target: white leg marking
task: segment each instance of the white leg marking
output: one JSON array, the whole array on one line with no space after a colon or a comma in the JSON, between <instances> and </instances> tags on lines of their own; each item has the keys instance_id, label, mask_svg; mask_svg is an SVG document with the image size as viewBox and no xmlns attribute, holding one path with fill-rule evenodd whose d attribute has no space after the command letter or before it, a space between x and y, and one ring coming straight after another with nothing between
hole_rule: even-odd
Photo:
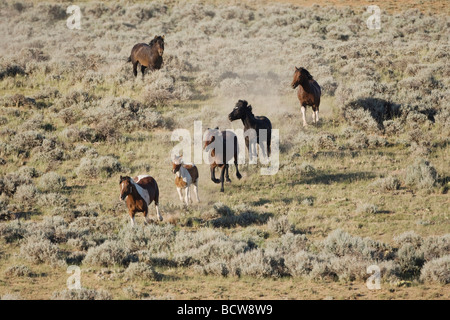
<instances>
[{"instance_id":1,"label":"white leg marking","mask_svg":"<svg viewBox=\"0 0 450 320\"><path fill-rule=\"evenodd\" d=\"M194 191L196 198L197 202L200 202L198 192L198 180L194 185Z\"/></svg>"},{"instance_id":2,"label":"white leg marking","mask_svg":"<svg viewBox=\"0 0 450 320\"><path fill-rule=\"evenodd\" d=\"M183 198L181 190L181 188L177 187L177 191L179 196L180 201L183 202L184 201Z\"/></svg>"},{"instance_id":3,"label":"white leg marking","mask_svg":"<svg viewBox=\"0 0 450 320\"><path fill-rule=\"evenodd\" d=\"M316 119L316 123L320 122L319 121L319 111L317 111L319 110L315 111Z\"/></svg>"},{"instance_id":4,"label":"white leg marking","mask_svg":"<svg viewBox=\"0 0 450 320\"><path fill-rule=\"evenodd\" d=\"M303 126L307 126L306 117L306 113L305 115L306 111L306 109L303 105L301 108L301 109L303 121Z\"/></svg>"},{"instance_id":5,"label":"white leg marking","mask_svg":"<svg viewBox=\"0 0 450 320\"><path fill-rule=\"evenodd\" d=\"M130 217L131 228L132 226L133 228L135 224L134 217Z\"/></svg>"},{"instance_id":6,"label":"white leg marking","mask_svg":"<svg viewBox=\"0 0 450 320\"><path fill-rule=\"evenodd\" d=\"M156 211L158 219L161 221L163 220L163 218L160 213L159 208L158 204L157 206L156 204Z\"/></svg>"}]
</instances>

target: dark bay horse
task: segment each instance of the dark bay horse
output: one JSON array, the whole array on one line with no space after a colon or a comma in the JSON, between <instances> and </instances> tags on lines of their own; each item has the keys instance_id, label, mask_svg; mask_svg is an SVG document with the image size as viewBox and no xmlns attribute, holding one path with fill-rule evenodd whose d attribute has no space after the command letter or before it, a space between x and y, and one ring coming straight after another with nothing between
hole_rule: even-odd
<instances>
[{"instance_id":1,"label":"dark bay horse","mask_svg":"<svg viewBox=\"0 0 450 320\"><path fill-rule=\"evenodd\" d=\"M133 178L126 176L124 177L120 176L120 199L125 200L129 211L131 225L134 226L134 219L136 212L143 212L146 222L150 222L148 215L148 207L154 200L156 208L156 213L159 220L162 221L163 219L159 211L159 189L157 183L154 178L148 175L140 175Z\"/></svg>"},{"instance_id":2,"label":"dark bay horse","mask_svg":"<svg viewBox=\"0 0 450 320\"><path fill-rule=\"evenodd\" d=\"M135 45L132 49L130 57L128 58L128 62L132 62L133 66L133 73L136 78L137 74L137 67L140 63L141 67L142 76L144 76L144 72L146 68L148 68L153 71L154 70L160 69L163 63L164 43L164 36L155 36L153 40L149 44L143 43L139 43Z\"/></svg>"},{"instance_id":3,"label":"dark bay horse","mask_svg":"<svg viewBox=\"0 0 450 320\"><path fill-rule=\"evenodd\" d=\"M270 150L271 142L271 134L272 126L270 121L267 117L263 116L255 116L252 111L252 106L247 104L249 103L244 100L239 100L236 104L232 112L228 116L230 121L241 119L244 125L244 132L250 129L254 129L256 133L256 142L260 147L264 155L266 154L265 149L264 149L260 140L260 130L263 129L267 130L267 153L270 157L271 148ZM250 156L249 142L249 138L247 135L245 138L246 146Z\"/></svg>"},{"instance_id":4,"label":"dark bay horse","mask_svg":"<svg viewBox=\"0 0 450 320\"><path fill-rule=\"evenodd\" d=\"M312 106L313 112L313 122L318 124L319 118L319 109L321 93L321 89L318 83L314 80L312 76L307 70L303 68L299 68L295 67L294 78L292 84L292 88L294 89L298 86L297 96L300 102L303 119L303 126L307 126L305 114L306 110L306 106Z\"/></svg>"},{"instance_id":5,"label":"dark bay horse","mask_svg":"<svg viewBox=\"0 0 450 320\"><path fill-rule=\"evenodd\" d=\"M203 149L206 151L210 151L210 164L211 180L215 183L221 183L221 192L224 192L224 177L226 172L226 182L231 182L228 172L229 166L228 162L234 158L234 162L236 169L236 178L241 179L242 177L238 169L238 144L237 137L232 131L221 131L217 128L213 129L208 128L203 137L204 144ZM220 180L215 178L215 168L217 167L221 169ZM221 144L221 149L216 145Z\"/></svg>"}]
</instances>

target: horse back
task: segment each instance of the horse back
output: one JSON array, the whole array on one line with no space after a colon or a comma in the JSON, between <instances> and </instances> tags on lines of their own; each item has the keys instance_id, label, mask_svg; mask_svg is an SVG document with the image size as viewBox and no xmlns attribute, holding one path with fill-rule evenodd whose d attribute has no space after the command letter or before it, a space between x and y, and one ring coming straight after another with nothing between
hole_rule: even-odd
<instances>
[{"instance_id":1,"label":"horse back","mask_svg":"<svg viewBox=\"0 0 450 320\"><path fill-rule=\"evenodd\" d=\"M192 183L196 184L199 175L198 172L198 170L196 166L192 164L186 164L182 166L189 172L189 173L191 177L192 181Z\"/></svg>"},{"instance_id":2,"label":"horse back","mask_svg":"<svg viewBox=\"0 0 450 320\"><path fill-rule=\"evenodd\" d=\"M153 177L149 176L138 176L133 178L134 182L144 189L148 191L150 198L150 203L154 200L158 201L159 193L159 191L158 186L156 181Z\"/></svg>"}]
</instances>

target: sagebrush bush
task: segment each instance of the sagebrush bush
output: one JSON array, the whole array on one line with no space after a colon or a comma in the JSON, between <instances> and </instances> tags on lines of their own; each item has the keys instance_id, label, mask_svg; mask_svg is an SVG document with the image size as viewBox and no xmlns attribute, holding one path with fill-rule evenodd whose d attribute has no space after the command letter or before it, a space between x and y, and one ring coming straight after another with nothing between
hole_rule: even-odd
<instances>
[{"instance_id":1,"label":"sagebrush bush","mask_svg":"<svg viewBox=\"0 0 450 320\"><path fill-rule=\"evenodd\" d=\"M420 190L430 190L436 185L437 181L437 172L435 168L431 165L429 161L419 158L414 162L411 166L407 167L406 174L405 182L407 186L412 186Z\"/></svg>"},{"instance_id":2,"label":"sagebrush bush","mask_svg":"<svg viewBox=\"0 0 450 320\"><path fill-rule=\"evenodd\" d=\"M130 279L135 280L145 280L160 281L162 278L162 274L159 273L155 271L154 267L145 263L139 262L135 262L137 263L131 263L125 271L125 276Z\"/></svg>"},{"instance_id":3,"label":"sagebrush bush","mask_svg":"<svg viewBox=\"0 0 450 320\"><path fill-rule=\"evenodd\" d=\"M105 177L109 177L113 174L122 170L122 166L120 162L116 158L109 156L101 156L97 158L92 158L84 157L80 160L80 164L75 170L78 175L85 178L96 178L99 176Z\"/></svg>"},{"instance_id":4,"label":"sagebrush bush","mask_svg":"<svg viewBox=\"0 0 450 320\"><path fill-rule=\"evenodd\" d=\"M373 182L371 185L372 188L382 191L392 191L397 190L400 188L401 184L400 180L397 177L393 176L389 176L385 178L380 178Z\"/></svg>"},{"instance_id":5,"label":"sagebrush bush","mask_svg":"<svg viewBox=\"0 0 450 320\"><path fill-rule=\"evenodd\" d=\"M234 257L230 262L230 270L232 275L241 276L250 276L258 278L262 278L269 277L278 278L285 275L284 259L278 256L266 254L264 250L260 249L255 249L240 254Z\"/></svg>"},{"instance_id":6,"label":"sagebrush bush","mask_svg":"<svg viewBox=\"0 0 450 320\"><path fill-rule=\"evenodd\" d=\"M281 235L285 234L289 232L293 232L295 228L289 221L287 216L282 216L276 219L271 217L268 221L268 226L269 230L280 235Z\"/></svg>"},{"instance_id":7,"label":"sagebrush bush","mask_svg":"<svg viewBox=\"0 0 450 320\"><path fill-rule=\"evenodd\" d=\"M425 282L432 282L445 285L450 283L450 255L444 255L446 256L429 261L425 264L421 270L420 279Z\"/></svg>"},{"instance_id":8,"label":"sagebrush bush","mask_svg":"<svg viewBox=\"0 0 450 320\"><path fill-rule=\"evenodd\" d=\"M67 290L59 291L53 293L51 299L54 300L111 300L112 298L111 294L105 290L97 290L93 289L81 288L82 289Z\"/></svg>"},{"instance_id":9,"label":"sagebrush bush","mask_svg":"<svg viewBox=\"0 0 450 320\"><path fill-rule=\"evenodd\" d=\"M55 172L51 171L42 175L39 180L38 186L42 192L59 192L64 190L66 186L66 177L62 176Z\"/></svg>"},{"instance_id":10,"label":"sagebrush bush","mask_svg":"<svg viewBox=\"0 0 450 320\"><path fill-rule=\"evenodd\" d=\"M8 267L5 271L5 275L8 277L32 277L34 274L28 266L23 265L19 264L21 265L15 265Z\"/></svg>"},{"instance_id":11,"label":"sagebrush bush","mask_svg":"<svg viewBox=\"0 0 450 320\"><path fill-rule=\"evenodd\" d=\"M50 242L49 240L36 237L28 237L26 242L21 245L20 250L21 256L27 260L33 263L38 264L46 263L54 266L58 266L65 265L65 262L61 260L62 256L61 257L62 253L58 247L58 246Z\"/></svg>"},{"instance_id":12,"label":"sagebrush bush","mask_svg":"<svg viewBox=\"0 0 450 320\"><path fill-rule=\"evenodd\" d=\"M85 258L82 262L88 265L97 265L105 267L123 266L127 266L133 258L130 254L130 251L126 247L123 242L111 240L107 240L102 244L96 247L93 247L89 249Z\"/></svg>"},{"instance_id":13,"label":"sagebrush bush","mask_svg":"<svg viewBox=\"0 0 450 320\"><path fill-rule=\"evenodd\" d=\"M174 242L176 233L174 227L171 225L149 225L147 226L136 226L133 228L125 228L119 233L119 238L123 240L124 245L131 251L146 250L153 253L158 253L170 250Z\"/></svg>"}]
</instances>

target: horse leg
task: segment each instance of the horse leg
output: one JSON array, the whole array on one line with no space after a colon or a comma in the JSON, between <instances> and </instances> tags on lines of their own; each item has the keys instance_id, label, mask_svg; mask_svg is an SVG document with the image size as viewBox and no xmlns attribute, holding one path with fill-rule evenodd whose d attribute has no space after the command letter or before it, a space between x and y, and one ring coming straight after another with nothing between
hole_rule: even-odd
<instances>
[{"instance_id":1,"label":"horse leg","mask_svg":"<svg viewBox=\"0 0 450 320\"><path fill-rule=\"evenodd\" d=\"M136 78L137 76L137 69L138 61L135 61L133 64L133 73Z\"/></svg>"},{"instance_id":2,"label":"horse leg","mask_svg":"<svg viewBox=\"0 0 450 320\"><path fill-rule=\"evenodd\" d=\"M144 212L145 224L150 224L151 222L151 221L148 215L148 206L147 208Z\"/></svg>"},{"instance_id":3,"label":"horse leg","mask_svg":"<svg viewBox=\"0 0 450 320\"><path fill-rule=\"evenodd\" d=\"M189 203L189 196L190 198L189 186L186 186L185 191L185 203L188 207Z\"/></svg>"},{"instance_id":4,"label":"horse leg","mask_svg":"<svg viewBox=\"0 0 450 320\"><path fill-rule=\"evenodd\" d=\"M180 201L183 202L183 196L182 198L181 188L177 187L177 191Z\"/></svg>"},{"instance_id":5,"label":"horse leg","mask_svg":"<svg viewBox=\"0 0 450 320\"><path fill-rule=\"evenodd\" d=\"M194 192L196 197L196 199L198 203L200 202L198 194L198 179L195 183L194 185L193 183L194 188Z\"/></svg>"},{"instance_id":6,"label":"horse leg","mask_svg":"<svg viewBox=\"0 0 450 320\"><path fill-rule=\"evenodd\" d=\"M239 171L238 166L238 147L237 143L235 143L234 150L234 162L236 169L236 177L240 180L242 177Z\"/></svg>"},{"instance_id":7,"label":"horse leg","mask_svg":"<svg viewBox=\"0 0 450 320\"><path fill-rule=\"evenodd\" d=\"M211 165L210 169L211 175L211 180L215 183L220 183L220 180L216 179L215 176L215 166Z\"/></svg>"},{"instance_id":8,"label":"horse leg","mask_svg":"<svg viewBox=\"0 0 450 320\"><path fill-rule=\"evenodd\" d=\"M227 164L225 164L223 168L222 166L221 174L220 178L221 186L220 192L224 192L224 175L226 170Z\"/></svg>"},{"instance_id":9,"label":"horse leg","mask_svg":"<svg viewBox=\"0 0 450 320\"><path fill-rule=\"evenodd\" d=\"M144 74L146 67L146 66L141 65L142 78L143 76L144 78Z\"/></svg>"},{"instance_id":10,"label":"horse leg","mask_svg":"<svg viewBox=\"0 0 450 320\"><path fill-rule=\"evenodd\" d=\"M225 175L226 181L227 182L229 182L230 184L231 180L229 176L229 167L227 164L226 169Z\"/></svg>"},{"instance_id":11,"label":"horse leg","mask_svg":"<svg viewBox=\"0 0 450 320\"><path fill-rule=\"evenodd\" d=\"M135 212L134 212L130 210L129 209L130 223L132 228L134 227L135 223L135 218L134 220L135 214Z\"/></svg>"},{"instance_id":12,"label":"horse leg","mask_svg":"<svg viewBox=\"0 0 450 320\"><path fill-rule=\"evenodd\" d=\"M316 124L318 124L319 120L319 110L317 107L315 111L316 120Z\"/></svg>"},{"instance_id":13,"label":"horse leg","mask_svg":"<svg viewBox=\"0 0 450 320\"><path fill-rule=\"evenodd\" d=\"M305 127L307 126L306 117L306 108L305 106L301 106L301 109L303 121L303 126Z\"/></svg>"},{"instance_id":14,"label":"horse leg","mask_svg":"<svg viewBox=\"0 0 450 320\"><path fill-rule=\"evenodd\" d=\"M160 222L161 220L162 222L163 218L160 212L159 207L159 190L157 187L156 191L155 198L154 202L155 201L156 212L157 218L158 218Z\"/></svg>"}]
</instances>

